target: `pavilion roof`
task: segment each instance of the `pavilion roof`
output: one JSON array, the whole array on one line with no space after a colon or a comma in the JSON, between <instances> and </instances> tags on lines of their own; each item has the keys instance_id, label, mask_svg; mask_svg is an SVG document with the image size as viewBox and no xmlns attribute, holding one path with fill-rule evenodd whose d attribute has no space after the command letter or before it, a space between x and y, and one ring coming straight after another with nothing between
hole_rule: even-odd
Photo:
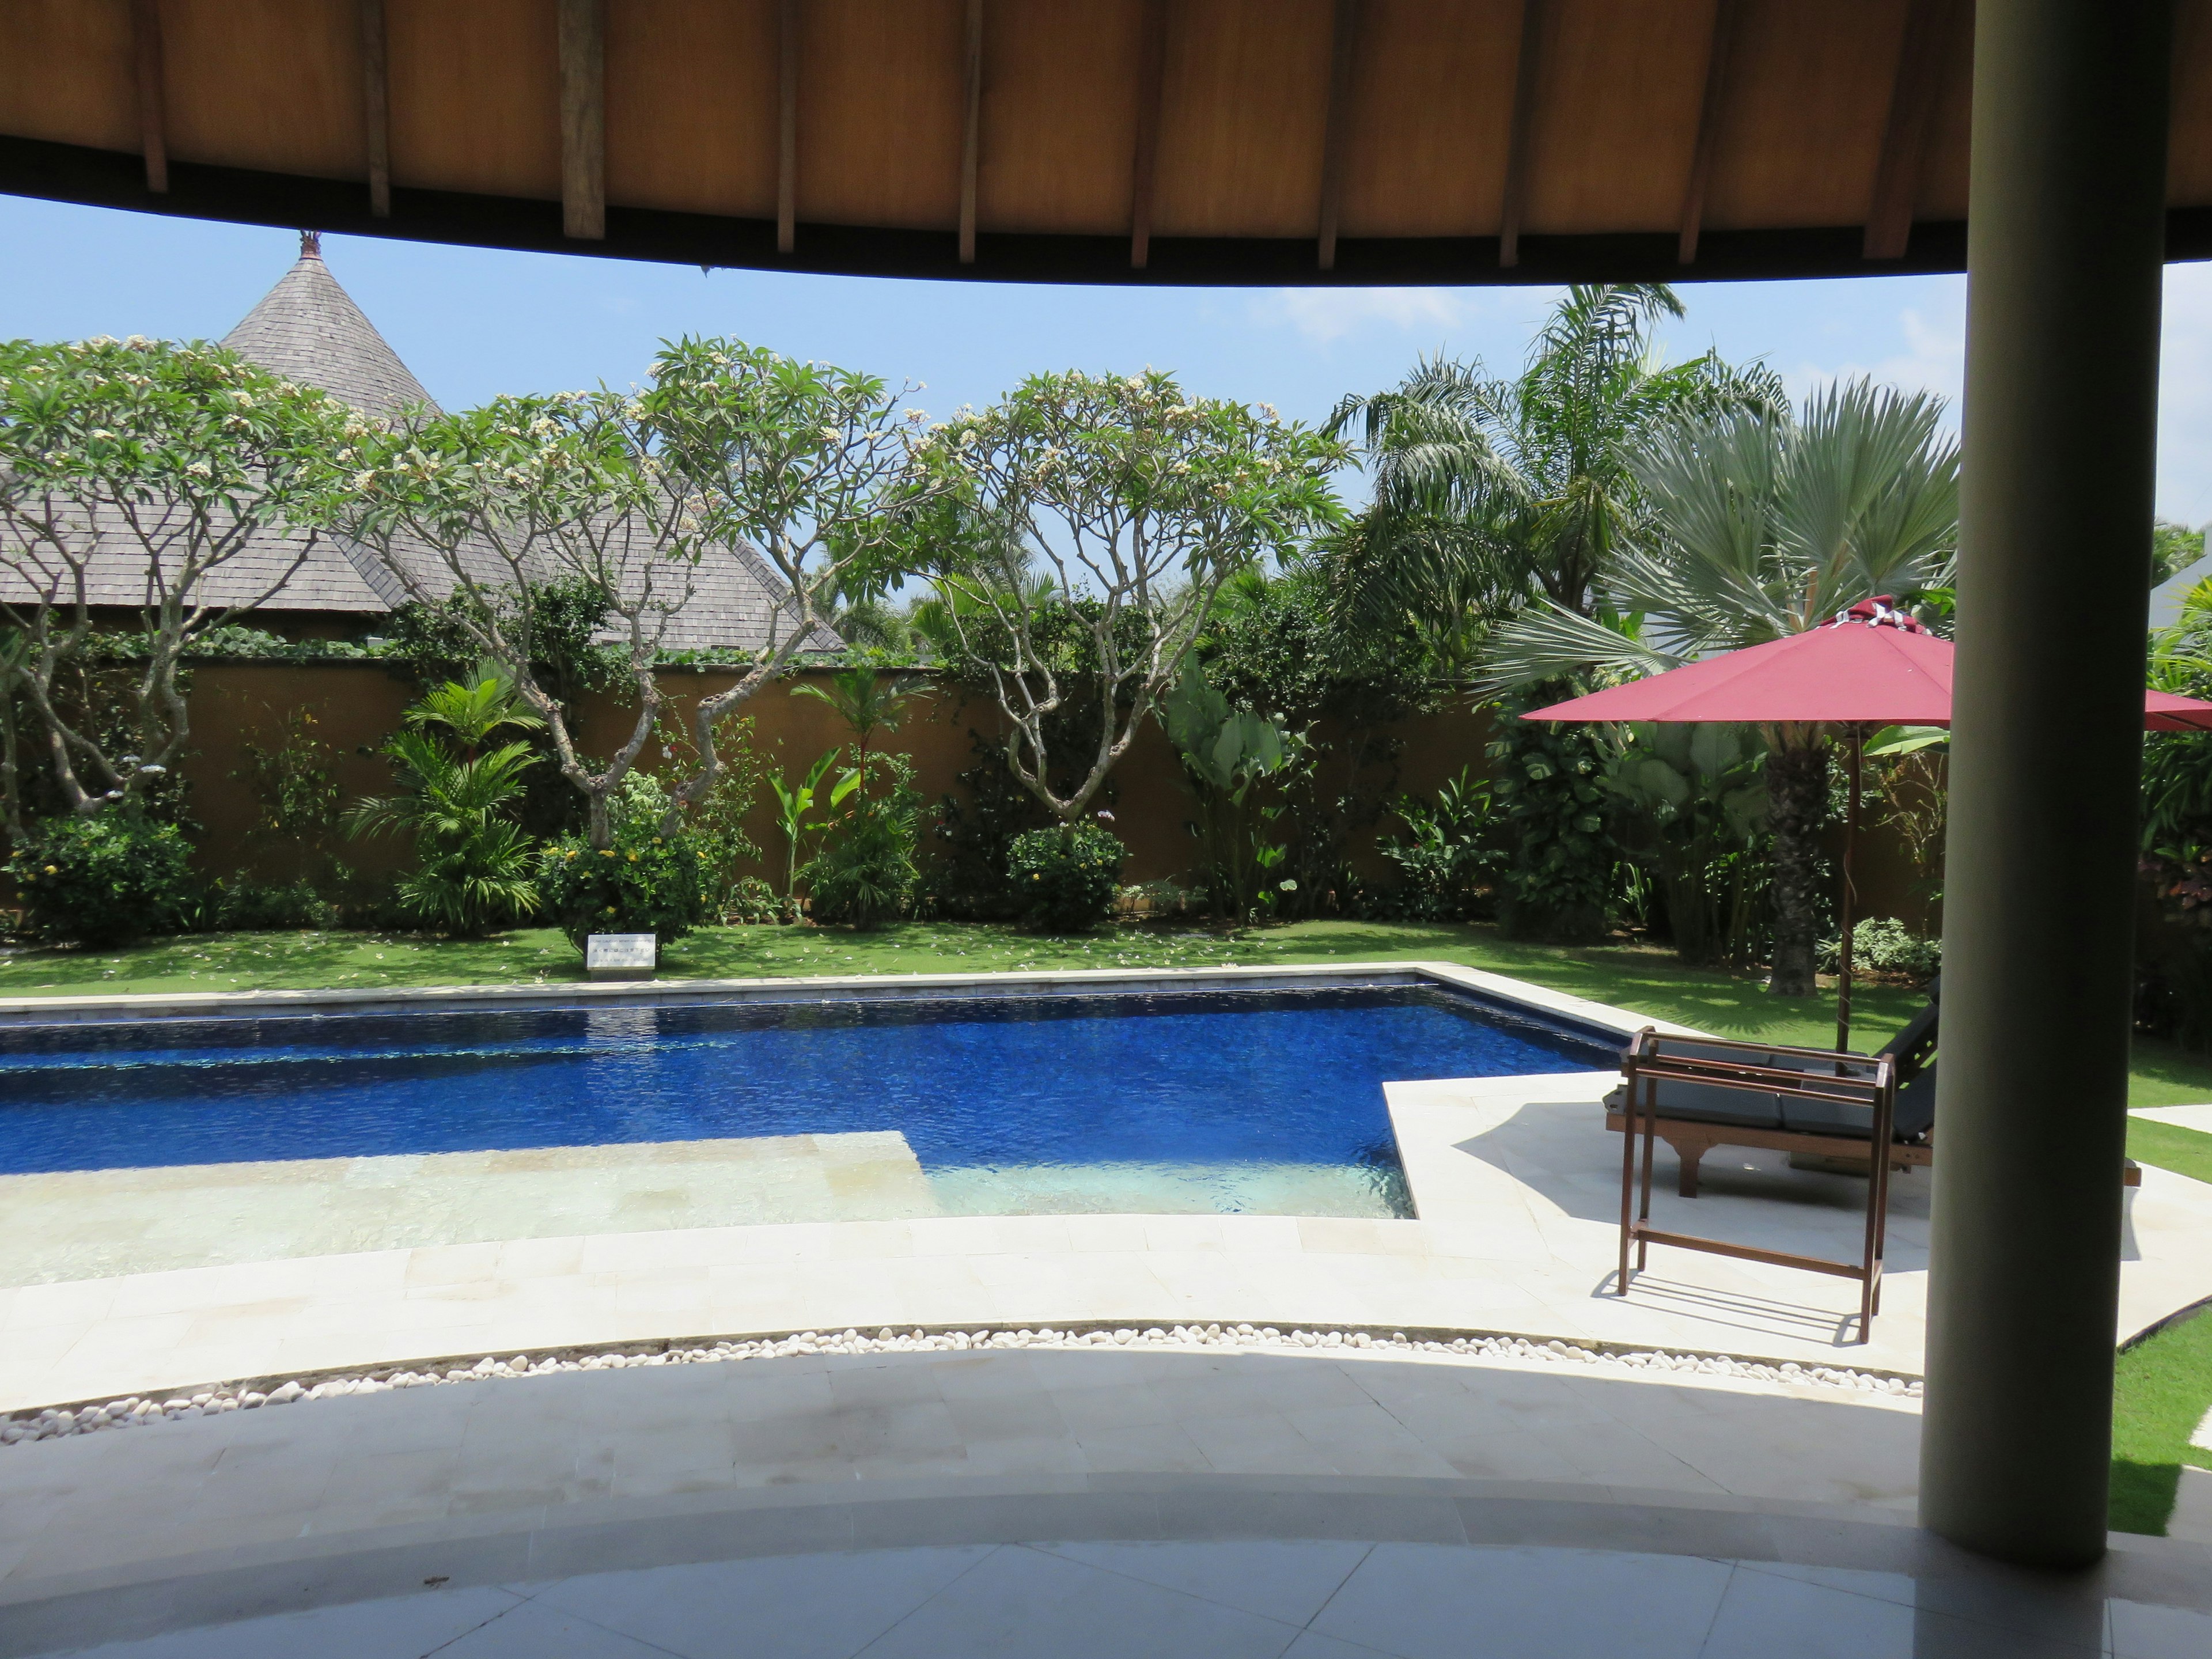
<instances>
[{"instance_id":1,"label":"pavilion roof","mask_svg":"<svg viewBox=\"0 0 2212 1659\"><path fill-rule=\"evenodd\" d=\"M0 190L222 218L699 263L855 272L1157 282L1468 282L1681 276L1820 275L1956 268L1963 262L1971 78L1972 0L291 0L283 7L165 0L155 7L44 2L0 8ZM2212 253L2212 42L2208 0L2180 0L2171 183L2172 258Z\"/></svg>"}]
</instances>

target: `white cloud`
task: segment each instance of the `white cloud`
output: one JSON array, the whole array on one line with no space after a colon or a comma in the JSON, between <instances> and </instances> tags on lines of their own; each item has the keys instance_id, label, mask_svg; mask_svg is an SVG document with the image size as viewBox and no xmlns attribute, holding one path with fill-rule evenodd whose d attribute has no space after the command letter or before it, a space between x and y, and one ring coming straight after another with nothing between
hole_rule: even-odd
<instances>
[{"instance_id":1,"label":"white cloud","mask_svg":"<svg viewBox=\"0 0 2212 1659\"><path fill-rule=\"evenodd\" d=\"M1962 304L1957 310L1935 314L1913 307L1899 313L1895 326L1902 337L1901 348L1874 361L1857 360L1826 366L1805 361L1784 376L1792 397L1802 401L1807 394L1837 381L1870 378L1877 383L1930 392L1947 400L1947 422L1955 431L1963 386L1965 331Z\"/></svg>"},{"instance_id":2,"label":"white cloud","mask_svg":"<svg viewBox=\"0 0 2212 1659\"><path fill-rule=\"evenodd\" d=\"M2156 499L2160 514L2197 526L2212 519L2212 266L2199 264L2169 265L2166 275L2159 414Z\"/></svg>"},{"instance_id":3,"label":"white cloud","mask_svg":"<svg viewBox=\"0 0 2212 1659\"><path fill-rule=\"evenodd\" d=\"M1466 322L1474 311L1468 291L1442 288L1317 288L1276 290L1254 299L1252 320L1263 325L1291 327L1310 341L1324 344L1377 325L1401 332L1417 328L1454 327Z\"/></svg>"}]
</instances>

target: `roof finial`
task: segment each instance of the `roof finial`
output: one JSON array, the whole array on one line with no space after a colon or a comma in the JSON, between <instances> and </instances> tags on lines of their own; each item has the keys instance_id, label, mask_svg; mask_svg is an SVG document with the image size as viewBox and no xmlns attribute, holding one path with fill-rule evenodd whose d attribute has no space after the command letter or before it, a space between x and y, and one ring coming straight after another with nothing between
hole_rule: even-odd
<instances>
[{"instance_id":1,"label":"roof finial","mask_svg":"<svg viewBox=\"0 0 2212 1659\"><path fill-rule=\"evenodd\" d=\"M301 258L319 259L321 256L320 248L319 232L313 229L302 229L300 234L301 239Z\"/></svg>"}]
</instances>

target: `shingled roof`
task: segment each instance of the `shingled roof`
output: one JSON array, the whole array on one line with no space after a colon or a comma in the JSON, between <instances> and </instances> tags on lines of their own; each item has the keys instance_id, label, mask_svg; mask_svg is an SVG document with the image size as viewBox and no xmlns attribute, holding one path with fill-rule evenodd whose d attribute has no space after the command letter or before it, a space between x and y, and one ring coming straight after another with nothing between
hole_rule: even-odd
<instances>
[{"instance_id":1,"label":"shingled roof","mask_svg":"<svg viewBox=\"0 0 2212 1659\"><path fill-rule=\"evenodd\" d=\"M297 383L314 386L380 421L392 421L412 407L437 411L435 402L328 269L313 232L306 232L298 261L221 342L246 359ZM748 546L732 557L711 558L690 574L692 597L665 629L663 647L672 651L754 650L768 643L777 613L792 617L786 586L766 561ZM370 551L344 537L319 534L282 589L258 608L262 614L381 615L404 603L406 588ZM206 576L200 591L203 604L240 605L254 601L299 560L305 534L272 530L254 535L245 549ZM146 550L118 531L106 532L88 573L88 599L95 605L133 608L147 602ZM434 592L448 592L453 582L434 552L421 547L412 561L425 586ZM0 594L20 600L33 597L30 585L14 571L0 569ZM842 642L826 629L818 629L808 649L835 650Z\"/></svg>"},{"instance_id":2,"label":"shingled roof","mask_svg":"<svg viewBox=\"0 0 2212 1659\"><path fill-rule=\"evenodd\" d=\"M301 384L319 388L363 413L390 421L415 405L438 412L434 400L334 276L321 258L318 234L302 233L301 258L220 343L264 369Z\"/></svg>"}]
</instances>

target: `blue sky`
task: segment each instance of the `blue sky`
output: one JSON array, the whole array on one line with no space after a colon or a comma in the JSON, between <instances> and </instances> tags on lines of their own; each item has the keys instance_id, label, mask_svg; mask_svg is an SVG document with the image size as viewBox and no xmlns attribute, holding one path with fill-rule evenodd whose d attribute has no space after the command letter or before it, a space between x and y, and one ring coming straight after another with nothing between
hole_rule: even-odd
<instances>
[{"instance_id":1,"label":"blue sky","mask_svg":"<svg viewBox=\"0 0 2212 1659\"><path fill-rule=\"evenodd\" d=\"M458 408L496 393L629 383L641 376L661 337L716 332L924 385L915 400L935 413L988 399L1029 372L1048 368L1171 368L1195 392L1273 404L1286 415L1317 421L1343 393L1390 385L1424 352L1479 357L1498 371L1516 367L1553 291L1530 289L1137 289L890 282L660 266L572 256L519 254L333 236L324 248L331 268L440 402ZM293 233L0 198L0 337L71 337L100 333L220 337L283 273L296 252ZM1689 315L1665 337L1672 357L1717 348L1733 360L1765 359L1800 393L1835 376L1865 374L1957 398L1961 376L1965 282L1957 277L1894 277L1819 283L1681 284ZM2161 514L2196 525L2212 518L2212 266L2176 266L2169 271L2158 501Z\"/></svg>"}]
</instances>

